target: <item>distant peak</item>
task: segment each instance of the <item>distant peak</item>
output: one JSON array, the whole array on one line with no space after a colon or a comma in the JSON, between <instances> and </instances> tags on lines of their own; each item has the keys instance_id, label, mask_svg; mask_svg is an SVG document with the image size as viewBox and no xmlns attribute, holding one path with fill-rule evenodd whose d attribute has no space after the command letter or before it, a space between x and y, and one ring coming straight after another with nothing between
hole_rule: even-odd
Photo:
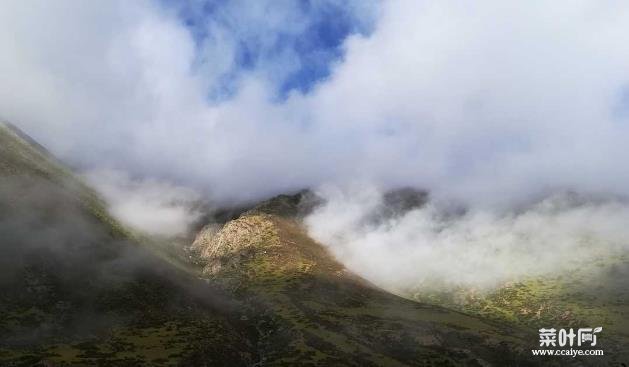
<instances>
[{"instance_id":1,"label":"distant peak","mask_svg":"<svg viewBox=\"0 0 629 367\"><path fill-rule=\"evenodd\" d=\"M314 192L308 189L303 189L293 194L282 194L263 201L254 206L248 213L262 213L274 215L282 217L293 218L300 218L309 214L318 205L322 203L322 199L317 196Z\"/></svg>"}]
</instances>

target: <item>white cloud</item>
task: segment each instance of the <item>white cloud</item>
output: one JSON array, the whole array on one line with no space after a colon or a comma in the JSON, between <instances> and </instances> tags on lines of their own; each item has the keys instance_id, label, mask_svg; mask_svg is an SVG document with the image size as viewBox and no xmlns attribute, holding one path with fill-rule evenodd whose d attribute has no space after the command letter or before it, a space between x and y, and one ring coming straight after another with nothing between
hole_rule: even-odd
<instances>
[{"instance_id":1,"label":"white cloud","mask_svg":"<svg viewBox=\"0 0 629 367\"><path fill-rule=\"evenodd\" d=\"M565 187L584 190L625 191L629 171L616 166L616 159L623 155L628 122L615 119L611 111L629 78L625 65L629 59L628 5L617 2L540 2L510 3L487 1L464 4L459 2L393 1L387 3L375 33L369 38L356 38L348 40L346 60L339 65L330 81L322 85L311 100L321 134L348 137L343 146L351 145L358 154L340 155L380 182L420 183L437 193L449 196L456 195L468 200L502 202L543 189Z\"/></svg>"},{"instance_id":2,"label":"white cloud","mask_svg":"<svg viewBox=\"0 0 629 367\"><path fill-rule=\"evenodd\" d=\"M113 215L127 225L146 234L162 236L173 236L185 234L202 215L200 208L202 202L200 194L187 188L155 180L149 180L133 179L123 172L108 170L89 171L82 176L105 198L109 205L109 209Z\"/></svg>"},{"instance_id":3,"label":"white cloud","mask_svg":"<svg viewBox=\"0 0 629 367\"><path fill-rule=\"evenodd\" d=\"M467 288L488 289L513 281L520 281L530 277L560 274L600 260L609 261L610 257L629 251L629 230L626 226L629 216L629 206L625 203L609 200L579 198L569 195L556 195L516 211L497 212L492 210L473 209L459 214L448 213L439 203L430 202L425 206L377 222L371 219L382 210L382 196L378 190L368 186L343 190L328 187L319 192L328 202L308 217L306 221L311 235L329 248L349 268L380 286L403 293L413 289L437 287L448 289L461 286Z\"/></svg>"},{"instance_id":4,"label":"white cloud","mask_svg":"<svg viewBox=\"0 0 629 367\"><path fill-rule=\"evenodd\" d=\"M0 45L0 113L66 160L85 169L117 168L155 182L176 182L198 189L215 201L248 200L293 189L331 184L349 187L358 180L380 188L371 194L355 193L359 201L333 201L312 219L312 232L351 265L374 280L397 285L431 276L483 284L557 266L557 257L544 257L550 247L554 254L582 259L596 249L580 246L583 231L595 231L603 247L627 240L622 225L629 218L624 205L610 204L571 208L559 214L536 208L517 216L507 210L535 196L561 189L629 196L629 170L622 159L629 155L629 116L624 114L629 77L629 3L617 1L479 1L475 2L390 0L366 11L361 2L352 2L357 18L373 19L373 9L379 10L372 34L351 36L344 42L344 56L333 66L331 75L306 95L295 92L285 100L276 99L280 74L297 66L290 52L258 64L253 70L242 71L235 62L235 46L246 36L256 35L261 46L281 32L296 32L304 18L295 18L290 6L262 6L250 8L227 27L207 20L212 36L200 47L176 14L148 1L83 2L71 1L0 1ZM437 201L455 199L470 205L470 213L444 226L432 207L410 213L384 227L356 228L355 224L378 198L378 191L397 186L415 186L428 189ZM128 191L145 193L143 186L110 186L114 211L140 228L180 230L191 218L188 213L151 196L125 201ZM207 97L221 82L221 76L234 70L241 72L234 82L235 91L217 102Z\"/></svg>"},{"instance_id":5,"label":"white cloud","mask_svg":"<svg viewBox=\"0 0 629 367\"><path fill-rule=\"evenodd\" d=\"M235 95L220 103L210 102L206 95L223 71L234 68L233 48L243 34L260 34L261 41L299 26L290 7L254 7L198 50L189 31L175 15L149 2L110 2L97 4L73 1L29 3L7 1L0 4L3 29L0 39L5 48L1 60L0 112L72 163L91 168L112 166L138 174L182 181L208 192L218 199L247 199L326 182L341 183L360 178L385 186L421 185L439 196L456 197L477 203L508 203L542 190L559 188L627 194L629 172L617 160L627 154L628 120L614 113L629 81L629 5L616 1L542 2L508 3L489 0L467 4L451 1L391 1L383 3L372 35L350 37L345 44L345 57L334 67L332 75L308 95L295 94L286 101L276 101L270 61L240 76ZM372 14L354 3L357 14Z\"/></svg>"}]
</instances>

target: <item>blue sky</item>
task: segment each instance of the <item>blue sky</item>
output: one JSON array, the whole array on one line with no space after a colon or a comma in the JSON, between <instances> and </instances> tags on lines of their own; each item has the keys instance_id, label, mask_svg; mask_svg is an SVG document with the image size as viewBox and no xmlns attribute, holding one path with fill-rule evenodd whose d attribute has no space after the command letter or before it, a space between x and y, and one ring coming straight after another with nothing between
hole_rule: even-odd
<instances>
[{"instance_id":1,"label":"blue sky","mask_svg":"<svg viewBox=\"0 0 629 367\"><path fill-rule=\"evenodd\" d=\"M275 85L277 95L281 100L294 90L307 94L318 81L323 80L330 75L332 65L343 58L343 42L349 35L357 33L367 37L372 30L374 13L368 12L355 12L355 7L349 2L297 0L274 2L262 1L263 5L250 12L246 7L249 3L231 2L223 0L212 0L179 2L168 0L163 0L159 3L167 9L174 9L177 15L193 36L199 51L206 42L211 42L214 34L217 30L230 32L235 38L236 48L232 66L221 75L218 83L210 87L209 97L230 96L235 91L237 82L243 74L264 70L267 65L285 65L287 57L291 59L288 67L282 70L272 69L273 75L267 75ZM271 12L277 13L277 5L281 3L281 21L287 25L265 24L264 19ZM253 32L243 29L251 27L251 23L260 28Z\"/></svg>"}]
</instances>

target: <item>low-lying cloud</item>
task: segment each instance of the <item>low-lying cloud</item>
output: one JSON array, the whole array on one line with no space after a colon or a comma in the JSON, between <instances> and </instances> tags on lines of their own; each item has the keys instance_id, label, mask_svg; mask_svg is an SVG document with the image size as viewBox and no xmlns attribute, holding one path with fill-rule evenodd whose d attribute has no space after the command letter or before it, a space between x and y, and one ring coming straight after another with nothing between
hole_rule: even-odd
<instances>
[{"instance_id":1,"label":"low-lying cloud","mask_svg":"<svg viewBox=\"0 0 629 367\"><path fill-rule=\"evenodd\" d=\"M471 287L478 289L490 289L508 282L521 281L529 277L549 275L555 276L602 259L606 260L629 250L629 230L626 225L629 218L629 205L625 202L603 198L582 197L571 193L557 194L519 209L500 212L493 210L472 209L467 211L455 210L445 204L428 201L424 206L386 216L378 215L387 209L380 191L369 186L345 191L328 187L319 193L328 201L305 220L311 235L325 245L352 270L381 286L401 292L411 289Z\"/></svg>"},{"instance_id":2,"label":"low-lying cloud","mask_svg":"<svg viewBox=\"0 0 629 367\"><path fill-rule=\"evenodd\" d=\"M84 173L84 179L104 197L109 205L110 212L125 224L135 229L151 235L168 236L184 235L203 214L200 205L203 199L198 193L190 189L155 180L145 179L133 179L123 172L110 170L101 170Z\"/></svg>"}]
</instances>

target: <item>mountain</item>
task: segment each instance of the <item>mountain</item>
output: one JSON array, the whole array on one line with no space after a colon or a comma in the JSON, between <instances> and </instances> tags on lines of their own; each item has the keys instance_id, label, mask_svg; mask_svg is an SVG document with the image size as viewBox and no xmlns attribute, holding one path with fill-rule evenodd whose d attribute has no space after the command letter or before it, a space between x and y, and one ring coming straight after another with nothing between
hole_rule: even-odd
<instances>
[{"instance_id":1,"label":"mountain","mask_svg":"<svg viewBox=\"0 0 629 367\"><path fill-rule=\"evenodd\" d=\"M104 204L94 192L46 152L14 129L5 125L0 128L0 365L30 366L42 361L52 365L109 365L114 366L167 365L172 361L185 365L213 364L224 365L248 365L256 361L255 328L242 323L232 311L241 307L236 302L204 282L164 260L108 214Z\"/></svg>"},{"instance_id":2,"label":"mountain","mask_svg":"<svg viewBox=\"0 0 629 367\"><path fill-rule=\"evenodd\" d=\"M218 231L209 228L199 234L193 246L205 262L204 275L242 299L253 299L254 308L248 310L247 318L257 319L260 307L266 311L260 327L262 332L261 349L266 360L287 365L309 362L322 365L339 364L380 365L413 365L429 361L443 364L492 362L497 364L514 363L518 360L517 350L502 354L502 350L524 343L528 335L502 325L440 308L406 300L380 290L348 271L328 254L322 246L313 242L296 221L256 210L228 223Z\"/></svg>"},{"instance_id":3,"label":"mountain","mask_svg":"<svg viewBox=\"0 0 629 367\"><path fill-rule=\"evenodd\" d=\"M0 365L31 366L99 365L104 366L208 366L213 365L246 366L340 365L365 366L435 366L439 365L506 366L588 364L588 360L530 357L530 350L538 345L537 331L526 325L464 309L455 310L404 298L386 292L347 270L304 231L299 218L317 201L308 191L272 198L238 214L225 215L204 227L185 251L188 263L166 257L150 240L127 229L108 214L105 205L98 195L40 146L12 126L0 124ZM421 205L421 196L407 193L390 199L397 204L406 194L418 199L413 205Z\"/></svg>"},{"instance_id":4,"label":"mountain","mask_svg":"<svg viewBox=\"0 0 629 367\"><path fill-rule=\"evenodd\" d=\"M602 327L603 331L600 338L599 346L605 350L610 366L626 366L629 359L629 289L628 285L629 273L629 255L592 259L565 273L543 277L530 277L521 281L508 283L488 293L483 293L468 289L461 289L445 292L428 291L420 288L406 292L409 299L436 304L487 319L507 323L534 330L552 325L563 328Z\"/></svg>"}]
</instances>

